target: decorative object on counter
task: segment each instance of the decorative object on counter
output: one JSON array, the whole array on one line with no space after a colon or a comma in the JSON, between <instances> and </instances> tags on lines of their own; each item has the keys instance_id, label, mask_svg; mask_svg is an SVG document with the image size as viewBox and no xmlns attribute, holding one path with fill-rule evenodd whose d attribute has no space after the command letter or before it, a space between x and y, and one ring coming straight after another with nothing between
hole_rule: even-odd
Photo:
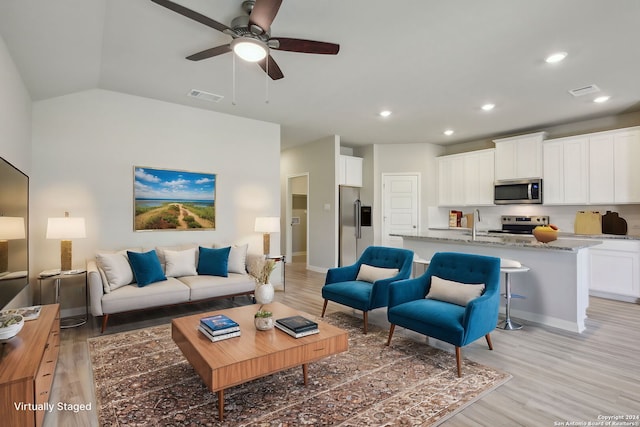
<instances>
[{"instance_id":1,"label":"decorative object on counter","mask_svg":"<svg viewBox=\"0 0 640 427\"><path fill-rule=\"evenodd\" d=\"M254 323L257 330L264 331L272 329L274 326L274 321L273 317L272 312L263 309L263 305L261 305L259 309L255 314L254 319Z\"/></svg>"},{"instance_id":2,"label":"decorative object on counter","mask_svg":"<svg viewBox=\"0 0 640 427\"><path fill-rule=\"evenodd\" d=\"M0 316L0 343L3 343L16 336L20 332L24 325L24 319L22 315L10 313L8 314L2 313Z\"/></svg>"},{"instance_id":3,"label":"decorative object on counter","mask_svg":"<svg viewBox=\"0 0 640 427\"><path fill-rule=\"evenodd\" d=\"M626 219L620 218L618 212L607 211L605 215L602 218L602 233L605 234L622 235L626 235L628 230Z\"/></svg>"},{"instance_id":4,"label":"decorative object on counter","mask_svg":"<svg viewBox=\"0 0 640 427\"><path fill-rule=\"evenodd\" d=\"M533 234L537 241L543 243L548 243L557 240L558 234L558 227L552 224L545 226L538 226L533 230Z\"/></svg>"},{"instance_id":5,"label":"decorative object on counter","mask_svg":"<svg viewBox=\"0 0 640 427\"><path fill-rule=\"evenodd\" d=\"M581 235L598 235L602 234L602 217L600 212L594 211L577 211L574 224L574 233Z\"/></svg>"}]
</instances>

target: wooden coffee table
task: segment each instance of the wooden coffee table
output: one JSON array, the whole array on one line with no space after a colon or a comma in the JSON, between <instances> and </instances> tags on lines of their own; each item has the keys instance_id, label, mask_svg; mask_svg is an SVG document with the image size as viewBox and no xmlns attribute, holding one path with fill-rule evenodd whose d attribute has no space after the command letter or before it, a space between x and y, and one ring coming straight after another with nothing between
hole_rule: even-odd
<instances>
[{"instance_id":1,"label":"wooden coffee table","mask_svg":"<svg viewBox=\"0 0 640 427\"><path fill-rule=\"evenodd\" d=\"M219 418L223 421L224 409L224 392L226 388L297 366L302 365L304 384L307 385L307 364L348 349L348 332L324 322L318 321L320 333L296 339L275 328L267 331L257 331L254 325L254 314L258 311L259 305L250 305L179 318L172 320L172 338L207 386L213 392L217 392ZM238 323L241 329L241 336L213 343L197 330L200 319L215 313L223 313ZM272 312L275 319L296 315L301 315L313 320L314 316L296 310L274 301L263 308Z\"/></svg>"}]
</instances>

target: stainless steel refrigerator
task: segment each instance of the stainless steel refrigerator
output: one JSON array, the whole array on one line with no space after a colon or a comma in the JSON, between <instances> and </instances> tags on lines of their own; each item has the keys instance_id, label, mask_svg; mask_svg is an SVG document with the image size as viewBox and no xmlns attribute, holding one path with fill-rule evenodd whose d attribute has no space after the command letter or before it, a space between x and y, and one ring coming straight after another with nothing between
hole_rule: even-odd
<instances>
[{"instance_id":1,"label":"stainless steel refrigerator","mask_svg":"<svg viewBox=\"0 0 640 427\"><path fill-rule=\"evenodd\" d=\"M339 266L345 266L354 264L366 247L373 243L373 234L371 226L371 206L364 206L360 198L360 188L354 187L340 186L339 197Z\"/></svg>"}]
</instances>

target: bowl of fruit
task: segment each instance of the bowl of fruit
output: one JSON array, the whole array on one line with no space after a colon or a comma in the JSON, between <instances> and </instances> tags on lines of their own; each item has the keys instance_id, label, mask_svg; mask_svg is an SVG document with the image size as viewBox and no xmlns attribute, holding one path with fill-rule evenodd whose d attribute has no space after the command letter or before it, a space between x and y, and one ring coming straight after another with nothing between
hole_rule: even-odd
<instances>
[{"instance_id":1,"label":"bowl of fruit","mask_svg":"<svg viewBox=\"0 0 640 427\"><path fill-rule=\"evenodd\" d=\"M548 225L538 226L533 230L533 234L537 241L544 243L548 243L557 240L558 234L558 227L552 224Z\"/></svg>"},{"instance_id":2,"label":"bowl of fruit","mask_svg":"<svg viewBox=\"0 0 640 427\"><path fill-rule=\"evenodd\" d=\"M18 314L14 314L0 313L0 342L5 342L17 335L23 327L24 323L24 318Z\"/></svg>"}]
</instances>

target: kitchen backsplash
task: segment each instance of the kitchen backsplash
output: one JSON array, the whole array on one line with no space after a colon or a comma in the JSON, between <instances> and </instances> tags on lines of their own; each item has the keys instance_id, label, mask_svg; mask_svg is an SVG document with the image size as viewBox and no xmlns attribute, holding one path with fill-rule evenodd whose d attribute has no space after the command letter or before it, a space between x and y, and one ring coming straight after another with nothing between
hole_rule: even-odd
<instances>
[{"instance_id":1,"label":"kitchen backsplash","mask_svg":"<svg viewBox=\"0 0 640 427\"><path fill-rule=\"evenodd\" d=\"M557 225L562 232L573 233L576 211L596 211L604 215L607 211L618 212L620 217L626 220L628 228L628 234L640 237L640 205L596 206L556 206L534 205L511 205L479 207L481 220L478 226L478 230L501 229L500 216L505 215L545 215L550 217L550 223ZM473 213L474 207L452 208L443 208L435 207L428 209L428 227L437 228L448 226L449 212L452 209L460 210L464 213Z\"/></svg>"}]
</instances>

